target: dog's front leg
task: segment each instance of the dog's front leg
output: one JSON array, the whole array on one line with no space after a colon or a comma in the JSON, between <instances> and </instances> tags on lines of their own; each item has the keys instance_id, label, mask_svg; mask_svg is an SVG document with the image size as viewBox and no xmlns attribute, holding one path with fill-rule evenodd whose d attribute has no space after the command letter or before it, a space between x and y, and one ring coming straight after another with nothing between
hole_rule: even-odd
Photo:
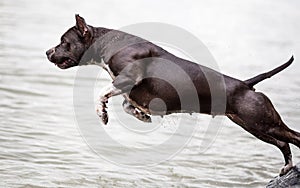
<instances>
[{"instance_id":1,"label":"dog's front leg","mask_svg":"<svg viewBox=\"0 0 300 188\"><path fill-rule=\"evenodd\" d=\"M131 88L135 85L136 81L126 75L118 75L115 80L114 79L112 86L111 84L101 97L100 95L99 101L99 105L98 105L96 110L98 115L101 119L104 124L107 124L108 120L108 116L106 108L107 108L106 104L108 103L108 99L113 96L116 96L127 92L131 90Z\"/></svg>"},{"instance_id":2,"label":"dog's front leg","mask_svg":"<svg viewBox=\"0 0 300 188\"><path fill-rule=\"evenodd\" d=\"M110 86L109 86L107 90L104 94L100 96L99 103L96 110L97 112L97 114L101 119L104 124L107 124L108 120L108 116L106 108L107 108L106 104L108 103L108 99L113 96L119 95L125 92L120 89L116 88L116 87L112 85Z\"/></svg>"},{"instance_id":3,"label":"dog's front leg","mask_svg":"<svg viewBox=\"0 0 300 188\"><path fill-rule=\"evenodd\" d=\"M142 62L138 62L136 63L132 63L126 66L119 75L115 77L113 81L113 85L109 87L109 89L100 98L100 104L97 109L97 113L105 125L108 121L108 117L106 109L107 108L106 103L107 103L109 98L113 96L119 95L121 94L130 92L133 87L139 85L141 82L145 71L145 67ZM139 117L139 114L135 115Z\"/></svg>"},{"instance_id":4,"label":"dog's front leg","mask_svg":"<svg viewBox=\"0 0 300 188\"><path fill-rule=\"evenodd\" d=\"M139 120L145 122L151 123L151 117L143 112L139 110L135 107L129 102L126 99L124 100L122 105L125 112L133 116Z\"/></svg>"}]
</instances>

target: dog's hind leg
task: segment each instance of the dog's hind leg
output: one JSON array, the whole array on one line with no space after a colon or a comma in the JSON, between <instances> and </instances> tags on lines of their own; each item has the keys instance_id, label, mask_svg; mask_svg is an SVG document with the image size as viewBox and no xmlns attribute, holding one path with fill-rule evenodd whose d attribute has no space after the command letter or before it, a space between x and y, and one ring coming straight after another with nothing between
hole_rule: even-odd
<instances>
[{"instance_id":1,"label":"dog's hind leg","mask_svg":"<svg viewBox=\"0 0 300 188\"><path fill-rule=\"evenodd\" d=\"M126 100L124 100L122 105L125 112L144 122L151 122L151 117L143 112L141 111L140 111L131 104Z\"/></svg>"},{"instance_id":2,"label":"dog's hind leg","mask_svg":"<svg viewBox=\"0 0 300 188\"><path fill-rule=\"evenodd\" d=\"M280 170L280 175L287 173L292 167L292 157L289 145L289 143L293 143L299 147L299 142L300 138L295 131L293 131L286 126L282 121L279 115L275 109L271 102L264 94L256 92L249 90L240 92L235 99L234 105L233 105L235 113L233 114L226 114L230 119L239 125L244 129L259 139L263 141L274 145L278 147L281 151L284 157L285 161L285 166Z\"/></svg>"},{"instance_id":3,"label":"dog's hind leg","mask_svg":"<svg viewBox=\"0 0 300 188\"><path fill-rule=\"evenodd\" d=\"M252 128L244 124L248 123L238 117L240 116L238 116L234 114L227 114L227 117L237 124L242 126L241 127L243 128L248 132L257 138L267 143L274 145L279 148L283 155L285 160L285 164L284 167L282 167L280 171L280 175L283 175L287 173L292 167L293 166L292 161L292 155L289 144L286 142L281 141L276 139L275 138L260 131Z\"/></svg>"},{"instance_id":4,"label":"dog's hind leg","mask_svg":"<svg viewBox=\"0 0 300 188\"><path fill-rule=\"evenodd\" d=\"M257 95L263 99L263 105L265 109L265 113L262 120L260 120L266 123L263 127L263 132L265 132L269 135L275 138L284 142L291 143L295 145L299 148L300 148L300 133L293 130L288 127L282 120L279 114L275 109L270 100L270 99L263 94L254 92Z\"/></svg>"},{"instance_id":5,"label":"dog's hind leg","mask_svg":"<svg viewBox=\"0 0 300 188\"><path fill-rule=\"evenodd\" d=\"M300 133L295 131L291 129L287 126L286 126L282 120L279 120L277 125L272 128L273 129L268 130L268 134L278 139L279 140L286 142L291 143L298 147L300 150Z\"/></svg>"}]
</instances>

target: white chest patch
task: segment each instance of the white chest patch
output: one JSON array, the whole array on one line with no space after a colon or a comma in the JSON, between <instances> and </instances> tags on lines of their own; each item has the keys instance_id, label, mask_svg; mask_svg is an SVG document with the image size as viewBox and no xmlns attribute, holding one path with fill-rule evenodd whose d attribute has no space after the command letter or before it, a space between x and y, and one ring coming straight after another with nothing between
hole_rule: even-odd
<instances>
[{"instance_id":1,"label":"white chest patch","mask_svg":"<svg viewBox=\"0 0 300 188\"><path fill-rule=\"evenodd\" d=\"M133 106L142 112L146 114L151 114L149 109L146 108L137 104L136 102L129 97L129 94L125 93L124 95L123 93L123 97ZM115 81L115 77L116 77L110 69L108 65L103 62L105 61L101 60L101 62L97 62L93 60L92 60L87 64L90 65L97 65L101 67L109 74L113 81L114 79Z\"/></svg>"}]
</instances>

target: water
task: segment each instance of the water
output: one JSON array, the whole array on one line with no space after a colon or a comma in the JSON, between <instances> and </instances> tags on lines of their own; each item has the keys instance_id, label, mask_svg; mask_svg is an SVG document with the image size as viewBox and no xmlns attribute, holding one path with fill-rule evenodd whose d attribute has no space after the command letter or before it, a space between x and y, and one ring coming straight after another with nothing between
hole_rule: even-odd
<instances>
[{"instance_id":1,"label":"water","mask_svg":"<svg viewBox=\"0 0 300 188\"><path fill-rule=\"evenodd\" d=\"M222 72L238 78L245 79L263 71L268 70L288 59L291 54L295 55L296 61L292 66L277 76L257 86L257 90L261 90L269 96L287 124L294 129L300 131L300 81L298 76L300 65L298 58L300 51L298 1L224 1L196 2L190 1L180 2L164 2L132 1L124 3L120 1L40 1L36 0L22 1L1 0L0 5L0 99L0 187L7 187L262 187L278 173L278 169L282 166L283 160L279 150L256 139L231 122L226 120L213 144L204 153L198 148L203 142L203 133L206 127L201 125L187 146L173 158L158 165L150 167L129 168L107 162L92 151L84 141L76 124L73 103L73 87L77 68L66 70L60 70L48 62L45 56L45 50L57 44L62 33L74 24L74 14L79 13L87 19L91 25L118 28L130 24L148 21L153 21L169 23L186 29L198 37L206 44L218 63ZM141 146L147 146L155 138L142 141L123 133L112 124L105 129L112 130L122 140L128 140ZM293 146L294 162L300 162L300 150ZM206 125L211 117L199 115L198 119ZM172 126L166 124L160 128L165 130L165 134L172 131ZM108 153L116 152L119 148L105 147ZM103 85L109 84L109 80L103 79ZM89 71L96 67L87 67Z\"/></svg>"}]
</instances>

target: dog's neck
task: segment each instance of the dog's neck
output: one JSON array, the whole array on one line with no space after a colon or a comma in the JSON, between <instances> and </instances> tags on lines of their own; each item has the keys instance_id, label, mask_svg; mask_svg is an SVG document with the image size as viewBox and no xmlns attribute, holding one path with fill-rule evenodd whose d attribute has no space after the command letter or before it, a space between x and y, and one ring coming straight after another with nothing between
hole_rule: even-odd
<instances>
[{"instance_id":1,"label":"dog's neck","mask_svg":"<svg viewBox=\"0 0 300 188\"><path fill-rule=\"evenodd\" d=\"M121 31L110 29L99 27L93 27L92 32L93 40L92 38L91 44L92 44L88 50L92 50L87 53L87 58L82 62L87 62L80 65L97 65L101 67L106 71L107 71L113 80L115 79L115 76L111 70L110 71L109 62L110 58L124 48L134 44L147 42L147 41L141 38Z\"/></svg>"},{"instance_id":2,"label":"dog's neck","mask_svg":"<svg viewBox=\"0 0 300 188\"><path fill-rule=\"evenodd\" d=\"M101 44L103 40L105 34L113 30L101 27L94 27L90 26L92 33L92 37L93 37L88 48L90 49L89 53L90 54L85 56L87 56L85 60L82 61L86 63L82 63L79 65L96 65L102 67L105 71L109 72L108 73L114 81L114 79L115 77L111 71L108 66L103 60L103 55L101 54L101 50L100 50L102 45Z\"/></svg>"},{"instance_id":3,"label":"dog's neck","mask_svg":"<svg viewBox=\"0 0 300 188\"><path fill-rule=\"evenodd\" d=\"M88 41L86 42L85 53L82 57L80 65L93 65L101 63L103 63L102 60L103 59L101 54L99 52L101 47L102 46L98 45L102 43L100 42L104 36L106 34L112 30L113 29L109 29L101 27L94 27L89 25L89 29L91 33L92 38Z\"/></svg>"},{"instance_id":4,"label":"dog's neck","mask_svg":"<svg viewBox=\"0 0 300 188\"><path fill-rule=\"evenodd\" d=\"M93 36L92 47L94 55L93 59L100 62L102 60L107 64L112 56L118 52L125 47L127 47L134 44L139 43L147 42L147 41L141 38L121 31L110 29L99 27L94 27L93 30Z\"/></svg>"},{"instance_id":5,"label":"dog's neck","mask_svg":"<svg viewBox=\"0 0 300 188\"><path fill-rule=\"evenodd\" d=\"M93 30L93 42L94 42L99 38L103 36L107 33L113 30L111 29L109 29L101 27L94 27Z\"/></svg>"}]
</instances>

